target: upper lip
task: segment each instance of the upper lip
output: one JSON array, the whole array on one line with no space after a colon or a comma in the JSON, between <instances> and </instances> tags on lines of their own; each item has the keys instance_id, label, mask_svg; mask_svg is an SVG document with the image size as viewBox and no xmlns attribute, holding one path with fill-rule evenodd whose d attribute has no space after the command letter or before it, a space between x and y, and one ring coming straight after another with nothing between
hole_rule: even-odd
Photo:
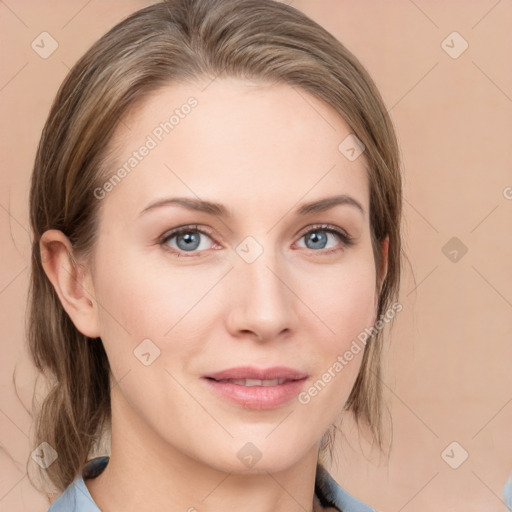
<instances>
[{"instance_id":1,"label":"upper lip","mask_svg":"<svg viewBox=\"0 0 512 512\"><path fill-rule=\"evenodd\" d=\"M306 378L308 375L298 370L289 367L279 366L264 368L260 368L249 366L231 368L205 375L202 377L218 380L243 379L274 380L274 379L297 380Z\"/></svg>"}]
</instances>

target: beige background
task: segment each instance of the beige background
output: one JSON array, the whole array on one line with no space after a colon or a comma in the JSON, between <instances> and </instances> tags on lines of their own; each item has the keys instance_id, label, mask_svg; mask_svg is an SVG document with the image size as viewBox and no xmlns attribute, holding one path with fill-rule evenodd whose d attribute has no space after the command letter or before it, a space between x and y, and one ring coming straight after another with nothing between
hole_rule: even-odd
<instances>
[{"instance_id":1,"label":"beige background","mask_svg":"<svg viewBox=\"0 0 512 512\"><path fill-rule=\"evenodd\" d=\"M511 171L512 95L512 5L509 1L417 0L375 1L293 0L292 4L322 24L352 50L375 78L396 125L402 149L405 173L404 242L413 269L406 267L400 299L405 309L399 314L386 355L385 381L394 427L394 444L388 463L369 456L367 446L348 429L345 441L339 435L339 466L331 468L333 475L347 490L383 512L506 512L500 492L512 467L512 340L512 175ZM0 0L0 35L2 42L2 65L0 69L1 142L0 243L1 384L0 413L0 511L47 511L47 500L32 488L26 474L31 418L25 409L30 407L35 376L23 343L30 251L28 223L28 182L38 139L51 102L66 73L92 42L125 16L150 2L139 0ZM58 48L47 60L40 57L30 45L45 30L58 42ZM459 248L449 246L444 252L458 250L457 262L444 255L443 246L454 236L469 249L461 258ZM441 456L443 450L455 440L459 444L444 458L456 466L466 450L470 457L455 470ZM451 57L463 48L463 40L450 34L456 30L470 46L457 58ZM15 394L12 376L15 367L19 398Z\"/></svg>"}]
</instances>

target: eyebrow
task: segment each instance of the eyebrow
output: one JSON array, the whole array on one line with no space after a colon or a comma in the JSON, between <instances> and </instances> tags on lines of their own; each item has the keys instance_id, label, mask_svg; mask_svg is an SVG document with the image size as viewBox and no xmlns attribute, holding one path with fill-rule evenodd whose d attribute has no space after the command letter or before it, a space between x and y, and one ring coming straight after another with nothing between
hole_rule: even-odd
<instances>
[{"instance_id":1,"label":"eyebrow","mask_svg":"<svg viewBox=\"0 0 512 512\"><path fill-rule=\"evenodd\" d=\"M173 198L165 198L152 203L145 207L139 214L140 216L150 211L167 206L176 205L180 206L189 210L203 212L215 216L225 218L232 218L233 215L226 207L219 203L193 198L179 197ZM305 216L314 213L324 212L338 205L346 205L355 207L364 217L365 211L362 205L354 198L345 194L329 197L303 204L297 209L295 213L300 216Z\"/></svg>"}]
</instances>

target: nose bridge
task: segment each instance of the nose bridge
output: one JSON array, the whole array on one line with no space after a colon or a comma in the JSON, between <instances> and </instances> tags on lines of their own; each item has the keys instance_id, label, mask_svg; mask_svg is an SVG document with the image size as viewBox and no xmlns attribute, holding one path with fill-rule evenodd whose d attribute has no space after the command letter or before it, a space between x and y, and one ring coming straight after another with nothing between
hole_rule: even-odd
<instances>
[{"instance_id":1,"label":"nose bridge","mask_svg":"<svg viewBox=\"0 0 512 512\"><path fill-rule=\"evenodd\" d=\"M236 247L237 256L234 267L235 291L231 299L235 321L235 329L240 330L249 330L255 333L261 338L276 336L284 329L293 329L295 322L294 295L288 287L292 288L288 281L285 265L278 251L270 241L271 236L266 238L265 246L253 237L248 237Z\"/></svg>"}]
</instances>

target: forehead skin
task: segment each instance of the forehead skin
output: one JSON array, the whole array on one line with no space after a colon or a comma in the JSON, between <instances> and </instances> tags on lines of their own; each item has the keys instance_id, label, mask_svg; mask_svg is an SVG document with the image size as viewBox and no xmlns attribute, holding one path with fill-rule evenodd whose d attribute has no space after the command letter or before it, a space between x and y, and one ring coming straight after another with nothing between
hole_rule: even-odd
<instances>
[{"instance_id":1,"label":"forehead skin","mask_svg":"<svg viewBox=\"0 0 512 512\"><path fill-rule=\"evenodd\" d=\"M351 132L350 127L332 108L305 91L283 84L268 84L235 79L218 79L213 82L174 84L156 91L122 120L110 144L116 157L109 169L109 174L122 176L108 191L101 203L103 217L116 216L129 226L151 200L172 196L198 197L224 202L233 216L234 227L250 224L269 230L300 203L341 193L353 196L365 209L363 218L353 208L341 207L355 223L369 223L369 194L364 154L351 163L337 148ZM194 98L195 107L182 108L190 98ZM150 147L149 151L139 151L142 146ZM174 114L173 124L168 122ZM124 166L125 172L118 172Z\"/></svg>"}]
</instances>

